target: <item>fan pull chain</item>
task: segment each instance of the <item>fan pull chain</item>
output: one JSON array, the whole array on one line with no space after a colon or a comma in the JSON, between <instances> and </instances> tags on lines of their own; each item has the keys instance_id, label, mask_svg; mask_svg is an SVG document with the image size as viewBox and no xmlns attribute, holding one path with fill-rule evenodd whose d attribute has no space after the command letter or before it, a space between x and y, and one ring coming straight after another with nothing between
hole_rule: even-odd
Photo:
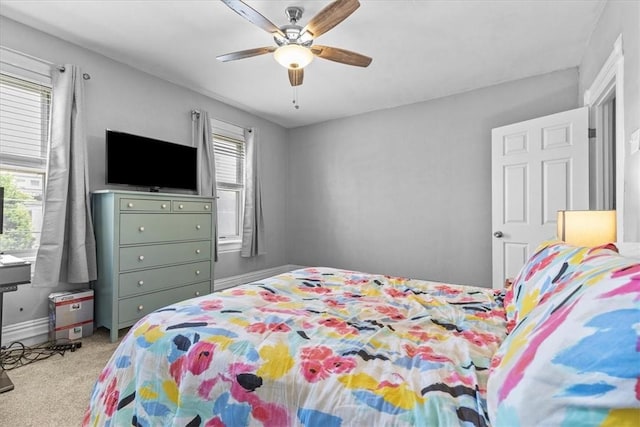
<instances>
[{"instance_id":1,"label":"fan pull chain","mask_svg":"<svg viewBox=\"0 0 640 427\"><path fill-rule=\"evenodd\" d=\"M298 100L298 98L297 87L293 87L293 98L292 102L294 106L295 109L299 109L300 107Z\"/></svg>"}]
</instances>

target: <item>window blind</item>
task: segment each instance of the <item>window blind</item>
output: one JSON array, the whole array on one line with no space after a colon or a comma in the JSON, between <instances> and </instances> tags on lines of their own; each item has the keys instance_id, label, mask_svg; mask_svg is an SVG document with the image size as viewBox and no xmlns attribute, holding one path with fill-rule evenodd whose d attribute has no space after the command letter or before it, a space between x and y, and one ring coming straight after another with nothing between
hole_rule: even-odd
<instances>
[{"instance_id":1,"label":"window blind","mask_svg":"<svg viewBox=\"0 0 640 427\"><path fill-rule=\"evenodd\" d=\"M16 166L42 168L46 167L48 133L51 97L51 88L41 84L32 82L4 74L0 74L0 159L2 166Z\"/></svg>"},{"instance_id":2,"label":"window blind","mask_svg":"<svg viewBox=\"0 0 640 427\"><path fill-rule=\"evenodd\" d=\"M216 120L213 120L213 126L212 126L216 168L216 180L219 186L229 186L233 188L242 188L244 185L244 155L245 151L244 142L244 130L240 127Z\"/></svg>"},{"instance_id":3,"label":"window blind","mask_svg":"<svg viewBox=\"0 0 640 427\"><path fill-rule=\"evenodd\" d=\"M244 172L243 168L244 162L244 141L230 140L224 139L216 136L214 140L215 159L216 167L216 175L217 181L221 184L228 184L242 186L244 179Z\"/></svg>"}]
</instances>

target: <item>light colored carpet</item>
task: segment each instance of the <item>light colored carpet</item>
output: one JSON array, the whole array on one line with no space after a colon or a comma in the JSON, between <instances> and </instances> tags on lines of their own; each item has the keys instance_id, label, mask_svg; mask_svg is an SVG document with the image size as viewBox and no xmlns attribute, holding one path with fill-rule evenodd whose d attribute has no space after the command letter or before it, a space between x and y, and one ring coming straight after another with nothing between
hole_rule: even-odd
<instances>
[{"instance_id":1,"label":"light colored carpet","mask_svg":"<svg viewBox=\"0 0 640 427\"><path fill-rule=\"evenodd\" d=\"M73 352L67 351L63 356L57 355L11 370L7 372L15 387L13 390L0 394L0 426L36 426L75 427L80 426L95 381L118 344L109 342L108 330L100 328L92 336L81 339L82 347ZM125 331L120 331L121 338Z\"/></svg>"}]
</instances>

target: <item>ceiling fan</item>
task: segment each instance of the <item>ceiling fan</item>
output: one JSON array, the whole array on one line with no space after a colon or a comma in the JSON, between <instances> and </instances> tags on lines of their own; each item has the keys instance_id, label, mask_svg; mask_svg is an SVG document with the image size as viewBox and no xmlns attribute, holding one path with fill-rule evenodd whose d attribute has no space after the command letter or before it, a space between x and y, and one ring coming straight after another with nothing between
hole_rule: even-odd
<instances>
[{"instance_id":1,"label":"ceiling fan","mask_svg":"<svg viewBox=\"0 0 640 427\"><path fill-rule=\"evenodd\" d=\"M226 5L247 20L268 32L272 35L277 46L261 47L219 55L217 59L224 62L242 59L269 53L273 53L276 60L287 69L291 86L298 86L302 84L304 75L304 67L310 63L315 56L325 59L353 66L366 67L371 63L372 58L358 53L338 48L313 44L314 40L340 23L353 13L360 5L359 0L336 0L328 5L310 20L304 28L297 24L303 13L303 7L287 7L285 11L289 20L289 24L279 27L241 0L222 0Z\"/></svg>"}]
</instances>

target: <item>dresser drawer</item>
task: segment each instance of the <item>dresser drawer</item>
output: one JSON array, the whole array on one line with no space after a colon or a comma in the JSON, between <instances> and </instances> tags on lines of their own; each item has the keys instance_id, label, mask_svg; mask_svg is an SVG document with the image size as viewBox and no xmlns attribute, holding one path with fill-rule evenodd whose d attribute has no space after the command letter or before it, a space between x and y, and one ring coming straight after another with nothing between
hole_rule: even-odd
<instances>
[{"instance_id":1,"label":"dresser drawer","mask_svg":"<svg viewBox=\"0 0 640 427\"><path fill-rule=\"evenodd\" d=\"M212 202L210 201L202 202L204 201L181 201L173 201L173 207L172 205L173 212L210 212L212 209Z\"/></svg>"},{"instance_id":2,"label":"dresser drawer","mask_svg":"<svg viewBox=\"0 0 640 427\"><path fill-rule=\"evenodd\" d=\"M161 266L168 264L177 264L192 261L211 261L211 241L198 241L200 242L177 243L141 246L120 248L119 252L120 262L120 271L139 269Z\"/></svg>"},{"instance_id":3,"label":"dresser drawer","mask_svg":"<svg viewBox=\"0 0 640 427\"><path fill-rule=\"evenodd\" d=\"M191 213L182 215L172 214L132 213L132 214L120 214L120 244L131 244L186 240L203 239L210 238L212 226L212 218L211 214L202 213L202 214Z\"/></svg>"},{"instance_id":4,"label":"dresser drawer","mask_svg":"<svg viewBox=\"0 0 640 427\"><path fill-rule=\"evenodd\" d=\"M210 293L210 282L208 281L185 286L169 289L162 291L128 298L118 301L118 311L119 321L121 325L129 325L146 315L158 309L174 303Z\"/></svg>"},{"instance_id":5,"label":"dresser drawer","mask_svg":"<svg viewBox=\"0 0 640 427\"><path fill-rule=\"evenodd\" d=\"M120 211L146 211L165 212L169 212L171 208L171 200L150 200L140 199L129 198L125 199L120 199Z\"/></svg>"},{"instance_id":6,"label":"dresser drawer","mask_svg":"<svg viewBox=\"0 0 640 427\"><path fill-rule=\"evenodd\" d=\"M205 261L193 263L159 268L148 270L142 270L126 273L119 274L119 293L120 297L128 297L137 294L158 291L181 284L210 279L211 261Z\"/></svg>"}]
</instances>

